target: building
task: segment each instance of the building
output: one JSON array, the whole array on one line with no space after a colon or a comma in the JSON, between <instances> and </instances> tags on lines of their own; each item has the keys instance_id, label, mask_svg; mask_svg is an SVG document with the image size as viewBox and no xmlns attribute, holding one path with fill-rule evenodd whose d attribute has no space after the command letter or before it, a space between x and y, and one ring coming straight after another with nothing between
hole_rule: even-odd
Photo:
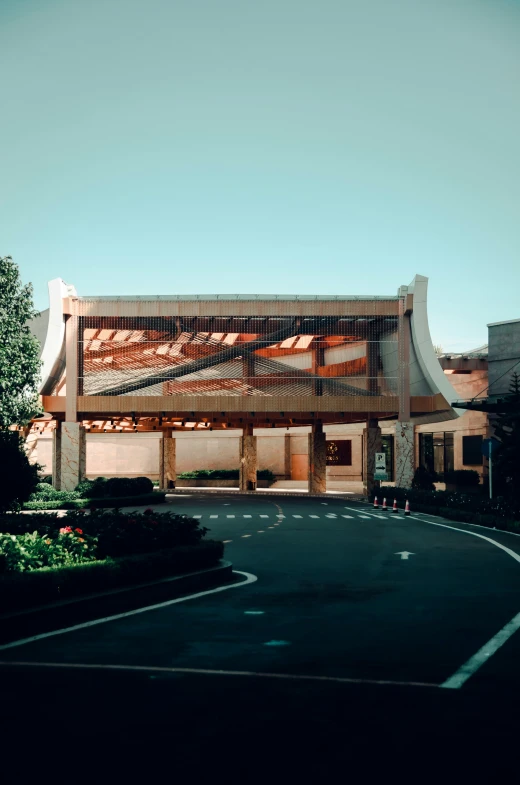
<instances>
[{"instance_id":1,"label":"building","mask_svg":"<svg viewBox=\"0 0 520 785\"><path fill-rule=\"evenodd\" d=\"M49 283L50 307L33 326L42 344L42 398L46 416L33 424L30 440L34 459L51 467L56 488L71 489L85 476L147 475L158 479L162 487L172 487L179 471L196 468L240 468L240 488L254 490L257 469L270 468L278 478L307 484L310 492L324 492L328 483L361 481L367 493L374 487L375 452L385 452L388 480L409 487L417 461L431 449L438 466L442 452L445 469L457 465L464 450L457 437L484 426L465 410L451 405L464 385L476 389L485 376L485 357L437 358L429 333L427 314L427 279L417 275L409 286L401 286L396 294L382 297L221 295L134 297L83 297L59 279Z\"/></svg>"}]
</instances>

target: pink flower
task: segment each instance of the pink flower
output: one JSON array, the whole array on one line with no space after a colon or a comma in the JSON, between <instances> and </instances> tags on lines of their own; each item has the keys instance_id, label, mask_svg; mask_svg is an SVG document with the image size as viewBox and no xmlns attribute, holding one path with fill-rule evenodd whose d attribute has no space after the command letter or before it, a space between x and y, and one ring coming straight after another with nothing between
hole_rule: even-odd
<instances>
[{"instance_id":1,"label":"pink flower","mask_svg":"<svg viewBox=\"0 0 520 785\"><path fill-rule=\"evenodd\" d=\"M67 534L72 532L72 528L69 526L65 526L67 527L60 528L59 533L63 535L63 534Z\"/></svg>"},{"instance_id":2,"label":"pink flower","mask_svg":"<svg viewBox=\"0 0 520 785\"><path fill-rule=\"evenodd\" d=\"M83 534L83 530L79 528L75 528L75 530L74 531L79 534Z\"/></svg>"}]
</instances>

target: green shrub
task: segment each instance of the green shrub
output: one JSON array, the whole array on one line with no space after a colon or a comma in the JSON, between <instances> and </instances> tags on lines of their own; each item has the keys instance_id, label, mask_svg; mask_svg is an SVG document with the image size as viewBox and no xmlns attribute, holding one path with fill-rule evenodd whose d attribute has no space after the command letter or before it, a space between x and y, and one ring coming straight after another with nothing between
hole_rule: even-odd
<instances>
[{"instance_id":1,"label":"green shrub","mask_svg":"<svg viewBox=\"0 0 520 785\"><path fill-rule=\"evenodd\" d=\"M40 483L44 483L50 485L52 485L53 479L52 475L46 475L40 478Z\"/></svg>"},{"instance_id":2,"label":"green shrub","mask_svg":"<svg viewBox=\"0 0 520 785\"><path fill-rule=\"evenodd\" d=\"M239 469L220 469L216 470L200 469L181 473L178 476L179 479L200 479L215 480L220 479L228 480L239 479Z\"/></svg>"},{"instance_id":3,"label":"green shrub","mask_svg":"<svg viewBox=\"0 0 520 785\"><path fill-rule=\"evenodd\" d=\"M480 476L478 472L474 470L453 470L444 473L444 482L448 484L452 484L463 487L477 487L480 483Z\"/></svg>"},{"instance_id":4,"label":"green shrub","mask_svg":"<svg viewBox=\"0 0 520 785\"><path fill-rule=\"evenodd\" d=\"M273 484L276 480L276 476L271 470L267 469L262 469L264 470L257 471L257 480L268 480L269 484Z\"/></svg>"},{"instance_id":5,"label":"green shrub","mask_svg":"<svg viewBox=\"0 0 520 785\"><path fill-rule=\"evenodd\" d=\"M68 526L73 530L79 527L87 536L96 537L98 542L98 557L130 555L195 544L201 541L209 530L201 526L198 520L171 512L157 513L150 509L142 513L124 513L119 510L92 510L89 514L82 510L69 511L66 516L59 518L55 515L34 515L12 514L0 516L0 530L15 535L36 532L42 537L55 538L61 529Z\"/></svg>"},{"instance_id":6,"label":"green shrub","mask_svg":"<svg viewBox=\"0 0 520 785\"><path fill-rule=\"evenodd\" d=\"M154 487L152 481L147 477L143 476L132 479L133 492L136 495L146 495L152 493Z\"/></svg>"},{"instance_id":7,"label":"green shrub","mask_svg":"<svg viewBox=\"0 0 520 785\"><path fill-rule=\"evenodd\" d=\"M138 505L142 506L146 504L161 504L165 502L165 492L151 492L153 493L142 496L118 497L105 497L90 499L79 498L68 501L53 500L28 502L23 505L23 510L71 510L87 508L113 508Z\"/></svg>"},{"instance_id":8,"label":"green shrub","mask_svg":"<svg viewBox=\"0 0 520 785\"><path fill-rule=\"evenodd\" d=\"M215 566L223 556L224 550L223 543L209 540L193 545L136 556L130 556L117 559L107 559L51 568L44 568L28 572L8 572L0 575L0 608L3 612L19 610L50 602L79 596L83 594L108 590L137 583L149 581Z\"/></svg>"},{"instance_id":9,"label":"green shrub","mask_svg":"<svg viewBox=\"0 0 520 785\"><path fill-rule=\"evenodd\" d=\"M23 572L61 565L96 560L97 538L84 534L83 529L66 526L56 530L49 534L43 535L35 531L31 533L19 534L0 534L0 563L3 571L14 571Z\"/></svg>"},{"instance_id":10,"label":"green shrub","mask_svg":"<svg viewBox=\"0 0 520 785\"><path fill-rule=\"evenodd\" d=\"M24 444L18 433L7 430L0 430L0 464L2 473L0 485L0 511L15 509L28 500L38 484L38 471L40 467L36 464L31 464L25 451Z\"/></svg>"},{"instance_id":11,"label":"green shrub","mask_svg":"<svg viewBox=\"0 0 520 785\"><path fill-rule=\"evenodd\" d=\"M412 483L412 489L419 490L434 491L435 489L434 483L436 479L436 475L434 472L430 472L427 468L420 466L415 471Z\"/></svg>"},{"instance_id":12,"label":"green shrub","mask_svg":"<svg viewBox=\"0 0 520 785\"><path fill-rule=\"evenodd\" d=\"M30 498L28 502L49 501L54 500L63 502L72 501L80 497L77 491L61 491L45 483L39 483Z\"/></svg>"}]
</instances>

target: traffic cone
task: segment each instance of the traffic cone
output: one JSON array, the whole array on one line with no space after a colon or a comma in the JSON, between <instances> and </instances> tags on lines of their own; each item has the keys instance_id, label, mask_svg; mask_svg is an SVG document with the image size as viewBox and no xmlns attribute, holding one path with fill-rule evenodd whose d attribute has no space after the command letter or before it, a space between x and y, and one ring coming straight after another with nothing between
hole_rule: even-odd
<instances>
[{"instance_id":1,"label":"traffic cone","mask_svg":"<svg viewBox=\"0 0 520 785\"><path fill-rule=\"evenodd\" d=\"M387 501L385 496L383 500L382 511L386 511L388 510L387 505Z\"/></svg>"},{"instance_id":2,"label":"traffic cone","mask_svg":"<svg viewBox=\"0 0 520 785\"><path fill-rule=\"evenodd\" d=\"M410 515L410 507L409 502L407 499L406 502L404 514L406 515Z\"/></svg>"},{"instance_id":3,"label":"traffic cone","mask_svg":"<svg viewBox=\"0 0 520 785\"><path fill-rule=\"evenodd\" d=\"M394 498L392 512L394 513L398 513L397 501L398 500Z\"/></svg>"},{"instance_id":4,"label":"traffic cone","mask_svg":"<svg viewBox=\"0 0 520 785\"><path fill-rule=\"evenodd\" d=\"M378 508L379 507L378 502L378 498L376 495L374 498L374 505L373 503L374 508Z\"/></svg>"}]
</instances>

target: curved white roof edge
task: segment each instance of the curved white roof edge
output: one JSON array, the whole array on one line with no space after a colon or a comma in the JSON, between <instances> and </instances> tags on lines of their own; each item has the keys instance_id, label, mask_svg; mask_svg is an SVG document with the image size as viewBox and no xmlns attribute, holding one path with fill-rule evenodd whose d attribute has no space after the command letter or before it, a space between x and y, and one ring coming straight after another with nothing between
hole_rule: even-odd
<instances>
[{"instance_id":1,"label":"curved white roof edge","mask_svg":"<svg viewBox=\"0 0 520 785\"><path fill-rule=\"evenodd\" d=\"M416 352L418 363L432 391L439 391L450 405L452 401L457 399L457 393L444 373L434 349L429 329L427 309L427 300L428 278L417 274L408 287L408 292L413 294L413 308L411 318L411 327L412 339ZM447 415L447 419L464 415L466 410L451 407L451 412Z\"/></svg>"},{"instance_id":2,"label":"curved white roof edge","mask_svg":"<svg viewBox=\"0 0 520 785\"><path fill-rule=\"evenodd\" d=\"M65 359L65 320L63 312L63 299L70 296L77 296L75 287L67 284L61 279L57 278L48 282L49 302L49 318L46 336L41 357L42 364L40 380L40 394L49 394L60 378L64 367Z\"/></svg>"}]
</instances>

